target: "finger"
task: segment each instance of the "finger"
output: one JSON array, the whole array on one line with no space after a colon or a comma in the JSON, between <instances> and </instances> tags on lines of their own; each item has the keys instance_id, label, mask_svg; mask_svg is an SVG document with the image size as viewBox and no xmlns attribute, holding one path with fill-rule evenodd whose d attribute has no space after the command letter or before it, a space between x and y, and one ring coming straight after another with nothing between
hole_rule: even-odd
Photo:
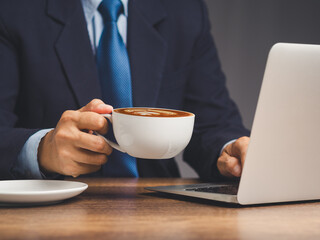
<instances>
[{"instance_id":1,"label":"finger","mask_svg":"<svg viewBox=\"0 0 320 240\"><path fill-rule=\"evenodd\" d=\"M237 140L234 144L232 144L231 156L234 156L240 159L241 161L241 166L243 166L246 158L246 154L247 152L250 139L249 137L242 137L238 139Z\"/></svg>"},{"instance_id":2,"label":"finger","mask_svg":"<svg viewBox=\"0 0 320 240\"><path fill-rule=\"evenodd\" d=\"M223 176L230 177L240 177L241 175L241 164L238 158L228 155L225 151L219 158L217 164L218 169Z\"/></svg>"},{"instance_id":3,"label":"finger","mask_svg":"<svg viewBox=\"0 0 320 240\"><path fill-rule=\"evenodd\" d=\"M85 106L78 110L78 111L83 112L89 112L87 111L95 112L100 114L111 113L113 109L113 107L104 103L102 100L98 99L93 99L92 101Z\"/></svg>"},{"instance_id":4,"label":"finger","mask_svg":"<svg viewBox=\"0 0 320 240\"><path fill-rule=\"evenodd\" d=\"M106 154L92 152L88 150L82 149L76 149L76 152L75 150L71 160L78 164L78 163L90 165L99 166L103 165L107 162L108 158Z\"/></svg>"},{"instance_id":5,"label":"finger","mask_svg":"<svg viewBox=\"0 0 320 240\"><path fill-rule=\"evenodd\" d=\"M70 173L72 174L67 174L77 178L79 175L93 173L93 172L97 172L101 167L101 165L92 165L80 163L75 163L74 172Z\"/></svg>"},{"instance_id":6,"label":"finger","mask_svg":"<svg viewBox=\"0 0 320 240\"><path fill-rule=\"evenodd\" d=\"M80 131L79 136L77 141L75 141L75 146L79 148L91 151L96 153L100 153L104 154L109 155L112 153L112 147L100 136L93 135L88 133L81 132Z\"/></svg>"},{"instance_id":7,"label":"finger","mask_svg":"<svg viewBox=\"0 0 320 240\"><path fill-rule=\"evenodd\" d=\"M106 119L102 116L96 113L90 112L82 112L79 116L79 118L77 122L77 127L81 130L85 129L86 130L93 130L98 132L101 134L106 134L108 130L108 123Z\"/></svg>"},{"instance_id":8,"label":"finger","mask_svg":"<svg viewBox=\"0 0 320 240\"><path fill-rule=\"evenodd\" d=\"M68 110L64 112L63 113L59 121L56 128L58 128L58 129L62 126L66 126L67 124L70 128L71 125L75 125L75 123L79 121L80 115L80 113L76 111Z\"/></svg>"},{"instance_id":9,"label":"finger","mask_svg":"<svg viewBox=\"0 0 320 240\"><path fill-rule=\"evenodd\" d=\"M105 164L107 160L107 156L105 154L95 153L85 150L76 148L75 146L68 146L70 147L61 150L59 156L62 158L59 162L59 167L57 172L63 175L77 176L81 174L92 172L99 169L101 165ZM89 168L86 171L85 167Z\"/></svg>"}]
</instances>

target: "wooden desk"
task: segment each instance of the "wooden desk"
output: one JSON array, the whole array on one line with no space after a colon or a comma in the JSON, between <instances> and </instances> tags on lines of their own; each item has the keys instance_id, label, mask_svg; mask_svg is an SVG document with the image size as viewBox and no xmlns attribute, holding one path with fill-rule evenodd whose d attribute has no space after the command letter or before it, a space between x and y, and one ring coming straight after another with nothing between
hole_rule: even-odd
<instances>
[{"instance_id":1,"label":"wooden desk","mask_svg":"<svg viewBox=\"0 0 320 240\"><path fill-rule=\"evenodd\" d=\"M254 207L233 207L208 201L187 201L180 198L169 198L146 191L143 187L161 185L194 183L198 180L174 179L79 179L79 181L88 183L89 187L84 193L77 197L56 205L24 208L0 208L0 239L153 239L279 239L320 239L320 202Z\"/></svg>"}]
</instances>

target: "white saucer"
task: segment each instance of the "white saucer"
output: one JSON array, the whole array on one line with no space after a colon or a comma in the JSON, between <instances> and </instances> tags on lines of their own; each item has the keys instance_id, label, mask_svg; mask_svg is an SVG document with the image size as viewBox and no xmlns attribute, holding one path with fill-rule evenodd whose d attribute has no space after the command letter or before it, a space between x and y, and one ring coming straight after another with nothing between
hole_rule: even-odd
<instances>
[{"instance_id":1,"label":"white saucer","mask_svg":"<svg viewBox=\"0 0 320 240\"><path fill-rule=\"evenodd\" d=\"M0 181L0 206L19 206L40 205L44 205L56 203L66 199L71 198L78 195L87 189L88 185L84 183L80 182L67 181L59 180L12 180L8 181L7 180L3 181Z\"/></svg>"}]
</instances>

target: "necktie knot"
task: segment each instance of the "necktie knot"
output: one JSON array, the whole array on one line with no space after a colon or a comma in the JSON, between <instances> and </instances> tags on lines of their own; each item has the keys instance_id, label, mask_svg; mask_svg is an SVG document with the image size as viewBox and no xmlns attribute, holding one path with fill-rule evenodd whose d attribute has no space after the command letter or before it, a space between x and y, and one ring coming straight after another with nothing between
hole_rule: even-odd
<instances>
[{"instance_id":1,"label":"necktie knot","mask_svg":"<svg viewBox=\"0 0 320 240\"><path fill-rule=\"evenodd\" d=\"M120 14L124 11L122 2L120 1L122 0L103 0L99 6L98 9L102 16L104 20L105 21L112 22L116 22Z\"/></svg>"}]
</instances>

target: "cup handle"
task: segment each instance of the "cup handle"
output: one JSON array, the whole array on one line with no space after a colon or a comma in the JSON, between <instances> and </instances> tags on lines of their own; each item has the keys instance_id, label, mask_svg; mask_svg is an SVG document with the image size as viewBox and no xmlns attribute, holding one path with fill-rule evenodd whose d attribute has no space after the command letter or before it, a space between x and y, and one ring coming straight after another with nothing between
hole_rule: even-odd
<instances>
[{"instance_id":1,"label":"cup handle","mask_svg":"<svg viewBox=\"0 0 320 240\"><path fill-rule=\"evenodd\" d=\"M102 135L95 131L95 134L102 137L111 147L121 152L125 153L127 152L122 149L121 148L119 145L109 140ZM111 124L112 122L112 115L110 114L101 114L101 116L103 116L107 118L110 122Z\"/></svg>"}]
</instances>

